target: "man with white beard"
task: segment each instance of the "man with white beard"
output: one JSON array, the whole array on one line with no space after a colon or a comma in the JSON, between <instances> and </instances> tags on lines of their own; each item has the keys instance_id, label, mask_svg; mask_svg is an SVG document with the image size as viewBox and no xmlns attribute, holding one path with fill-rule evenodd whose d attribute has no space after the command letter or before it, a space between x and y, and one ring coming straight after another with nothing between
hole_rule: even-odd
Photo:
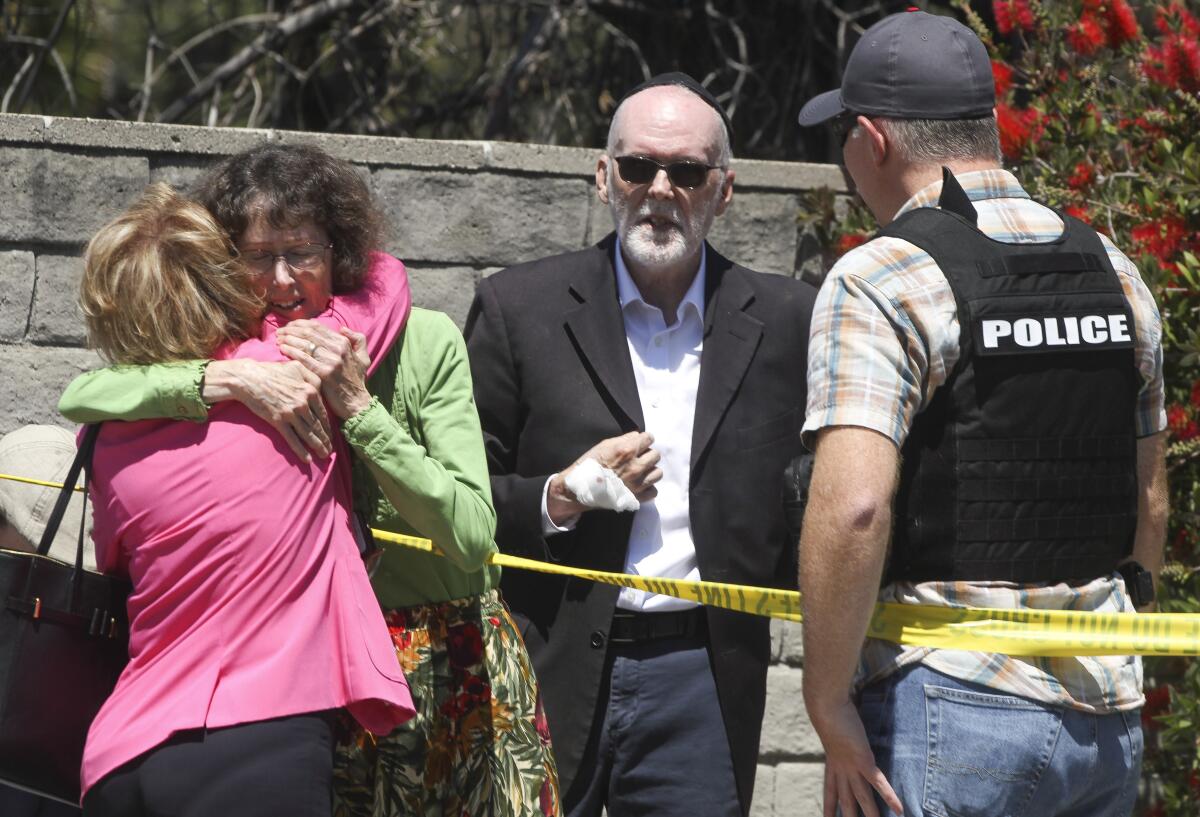
<instances>
[{"instance_id":1,"label":"man with white beard","mask_svg":"<svg viewBox=\"0 0 1200 817\"><path fill-rule=\"evenodd\" d=\"M727 210L733 197L729 121L712 95L686 74L656 77L628 93L618 106L595 174L597 195L612 211L616 230L594 247L513 267L486 278L478 288L466 332L498 518L497 543L507 553L584 568L680 579L795 587L795 569L781 505L781 473L800 450L798 432L805 402L804 364L814 289L787 276L754 273L723 258L705 240L713 221ZM744 816L749 812L764 702L770 642L766 618L703 607L667 596L538 573L509 570L501 584L528 646L541 687L561 780L564 811L573 817L682 814Z\"/></svg>"}]
</instances>

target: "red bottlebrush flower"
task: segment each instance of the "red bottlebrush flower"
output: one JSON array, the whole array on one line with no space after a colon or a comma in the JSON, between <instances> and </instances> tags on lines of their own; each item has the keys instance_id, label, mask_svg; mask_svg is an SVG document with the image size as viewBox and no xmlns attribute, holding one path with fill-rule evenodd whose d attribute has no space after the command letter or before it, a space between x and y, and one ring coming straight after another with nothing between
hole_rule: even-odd
<instances>
[{"instance_id":1,"label":"red bottlebrush flower","mask_svg":"<svg viewBox=\"0 0 1200 817\"><path fill-rule=\"evenodd\" d=\"M1141 712L1141 718L1144 731L1148 732L1157 731L1160 725L1155 718L1168 710L1170 702L1170 691L1167 685L1145 688L1145 704Z\"/></svg>"},{"instance_id":2,"label":"red bottlebrush flower","mask_svg":"<svg viewBox=\"0 0 1200 817\"><path fill-rule=\"evenodd\" d=\"M1069 205L1064 208L1064 212L1068 215L1088 224L1091 224L1091 215L1087 208L1081 205Z\"/></svg>"},{"instance_id":3,"label":"red bottlebrush flower","mask_svg":"<svg viewBox=\"0 0 1200 817\"><path fill-rule=\"evenodd\" d=\"M1118 48L1124 43L1140 39L1141 31L1134 12L1125 0L1109 0L1107 19L1107 28L1109 47Z\"/></svg>"},{"instance_id":4,"label":"red bottlebrush flower","mask_svg":"<svg viewBox=\"0 0 1200 817\"><path fill-rule=\"evenodd\" d=\"M998 33L1004 36L1009 35L1013 29L1013 20L1010 5L1006 0L994 0L993 5L993 11Z\"/></svg>"},{"instance_id":5,"label":"red bottlebrush flower","mask_svg":"<svg viewBox=\"0 0 1200 817\"><path fill-rule=\"evenodd\" d=\"M1123 118L1118 121L1118 129L1125 130L1131 127L1139 128L1146 136L1156 138L1164 134L1164 130L1160 125L1156 124L1146 115L1142 115L1134 118Z\"/></svg>"},{"instance_id":6,"label":"red bottlebrush flower","mask_svg":"<svg viewBox=\"0 0 1200 817\"><path fill-rule=\"evenodd\" d=\"M1074 189L1080 189L1091 184L1095 177L1094 168L1089 162L1080 162L1075 166L1073 174L1069 178L1067 182L1068 186Z\"/></svg>"},{"instance_id":7,"label":"red bottlebrush flower","mask_svg":"<svg viewBox=\"0 0 1200 817\"><path fill-rule=\"evenodd\" d=\"M1181 218L1173 217L1153 222L1147 222L1134 226L1130 233L1133 242L1138 251L1152 255L1165 265L1180 249L1187 234L1186 226Z\"/></svg>"},{"instance_id":8,"label":"red bottlebrush flower","mask_svg":"<svg viewBox=\"0 0 1200 817\"><path fill-rule=\"evenodd\" d=\"M1134 12L1126 0L1084 0L1080 22L1068 30L1067 34L1069 42L1079 54L1089 55L1105 45L1115 49L1120 47L1123 43L1140 39L1141 31Z\"/></svg>"},{"instance_id":9,"label":"red bottlebrush flower","mask_svg":"<svg viewBox=\"0 0 1200 817\"><path fill-rule=\"evenodd\" d=\"M1079 54L1085 56L1093 54L1106 43L1107 37L1098 20L1093 14L1085 12L1078 23L1067 30L1067 39L1072 48Z\"/></svg>"},{"instance_id":10,"label":"red bottlebrush flower","mask_svg":"<svg viewBox=\"0 0 1200 817\"><path fill-rule=\"evenodd\" d=\"M1002 35L1007 36L1017 29L1025 31L1032 31L1034 27L1034 18L1027 0L993 0L993 10L998 32Z\"/></svg>"},{"instance_id":11,"label":"red bottlebrush flower","mask_svg":"<svg viewBox=\"0 0 1200 817\"><path fill-rule=\"evenodd\" d=\"M997 98L1003 97L1012 87L1013 83L1013 68L1003 61L992 60L992 69L995 86L995 91Z\"/></svg>"},{"instance_id":12,"label":"red bottlebrush flower","mask_svg":"<svg viewBox=\"0 0 1200 817\"><path fill-rule=\"evenodd\" d=\"M1166 413L1167 413L1168 427L1172 432L1176 432L1184 428L1188 420L1187 411L1184 407L1178 404L1172 404L1167 406Z\"/></svg>"},{"instance_id":13,"label":"red bottlebrush flower","mask_svg":"<svg viewBox=\"0 0 1200 817\"><path fill-rule=\"evenodd\" d=\"M1174 561L1186 562L1192 560L1193 547L1196 541L1195 535L1190 533L1188 529L1181 527L1177 531L1170 545L1170 556Z\"/></svg>"},{"instance_id":14,"label":"red bottlebrush flower","mask_svg":"<svg viewBox=\"0 0 1200 817\"><path fill-rule=\"evenodd\" d=\"M1030 31L1034 29L1035 20L1032 12L1027 0L1013 0L1017 21L1020 26L1023 30Z\"/></svg>"},{"instance_id":15,"label":"red bottlebrush flower","mask_svg":"<svg viewBox=\"0 0 1200 817\"><path fill-rule=\"evenodd\" d=\"M1158 46L1149 46L1143 56L1142 69L1146 76L1153 81L1165 86L1187 92L1200 92L1200 43L1181 34L1169 34Z\"/></svg>"},{"instance_id":16,"label":"red bottlebrush flower","mask_svg":"<svg viewBox=\"0 0 1200 817\"><path fill-rule=\"evenodd\" d=\"M862 234L852 233L842 235L838 240L836 246L840 256L863 244L868 240L868 236Z\"/></svg>"},{"instance_id":17,"label":"red bottlebrush flower","mask_svg":"<svg viewBox=\"0 0 1200 817\"><path fill-rule=\"evenodd\" d=\"M1190 396L1190 402L1193 408L1200 409L1200 380L1196 380L1193 384Z\"/></svg>"},{"instance_id":18,"label":"red bottlebrush flower","mask_svg":"<svg viewBox=\"0 0 1200 817\"><path fill-rule=\"evenodd\" d=\"M1157 716L1163 712L1168 708L1170 701L1170 688L1165 685L1148 687L1145 691L1146 704L1143 711L1151 717Z\"/></svg>"},{"instance_id":19,"label":"red bottlebrush flower","mask_svg":"<svg viewBox=\"0 0 1200 817\"><path fill-rule=\"evenodd\" d=\"M1162 34L1170 34L1180 31L1196 37L1200 37L1200 21L1193 15L1180 2L1172 2L1164 8L1159 9L1156 15L1155 26Z\"/></svg>"},{"instance_id":20,"label":"red bottlebrush flower","mask_svg":"<svg viewBox=\"0 0 1200 817\"><path fill-rule=\"evenodd\" d=\"M1195 420L1190 418L1186 409L1178 404L1173 404L1167 408L1168 427L1174 437L1181 442L1193 439L1200 435L1200 431Z\"/></svg>"},{"instance_id":21,"label":"red bottlebrush flower","mask_svg":"<svg viewBox=\"0 0 1200 817\"><path fill-rule=\"evenodd\" d=\"M1043 116L1035 109L1017 110L1005 105L996 105L997 121L1002 151L1008 158L1017 158L1028 145L1040 138L1044 129Z\"/></svg>"}]
</instances>

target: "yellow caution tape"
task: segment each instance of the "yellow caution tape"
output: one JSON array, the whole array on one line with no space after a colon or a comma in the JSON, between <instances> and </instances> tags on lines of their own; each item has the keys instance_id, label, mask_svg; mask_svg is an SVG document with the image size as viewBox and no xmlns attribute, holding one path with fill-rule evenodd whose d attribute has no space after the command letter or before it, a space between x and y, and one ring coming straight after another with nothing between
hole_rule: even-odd
<instances>
[{"instance_id":1,"label":"yellow caution tape","mask_svg":"<svg viewBox=\"0 0 1200 817\"><path fill-rule=\"evenodd\" d=\"M877 604L866 635L904 645L998 653L1017 656L1059 657L1108 655L1200 655L1200 614L1106 613L1053 610L942 607L918 605ZM802 621L799 592L705 581L689 581L615 573L559 565L494 552L487 562L498 566L559 575L666 595L720 608L797 622ZM442 555L429 539L372 529L376 540ZM63 485L0 473L0 478L57 488Z\"/></svg>"},{"instance_id":2,"label":"yellow caution tape","mask_svg":"<svg viewBox=\"0 0 1200 817\"><path fill-rule=\"evenodd\" d=\"M31 478L5 474L0 474L0 479L59 489L63 487L62 483L49 482ZM73 489L78 492L83 492L82 486L77 486Z\"/></svg>"},{"instance_id":3,"label":"yellow caution tape","mask_svg":"<svg viewBox=\"0 0 1200 817\"><path fill-rule=\"evenodd\" d=\"M1200 655L1200 614L1106 613L1055 610L959 608L898 604L877 604L866 635L904 645L1044 657L1115 655ZM802 620L800 592L703 581L688 581L582 569L495 553L489 558L489 564L571 577L667 595L721 608L798 622ZM440 552L427 540L373 529L376 539L436 553Z\"/></svg>"}]
</instances>

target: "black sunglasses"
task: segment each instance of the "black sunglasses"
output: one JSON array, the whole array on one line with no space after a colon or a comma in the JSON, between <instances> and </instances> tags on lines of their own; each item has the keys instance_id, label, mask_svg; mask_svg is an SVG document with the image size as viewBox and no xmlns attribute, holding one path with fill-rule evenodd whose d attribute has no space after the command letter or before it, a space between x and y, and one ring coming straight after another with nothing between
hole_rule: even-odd
<instances>
[{"instance_id":1,"label":"black sunglasses","mask_svg":"<svg viewBox=\"0 0 1200 817\"><path fill-rule=\"evenodd\" d=\"M691 189L704 185L709 171L718 167L691 161L681 161L663 164L648 158L635 156L623 156L615 158L620 176L626 183L638 185L652 182L660 170L665 171L671 184L677 187Z\"/></svg>"},{"instance_id":2,"label":"black sunglasses","mask_svg":"<svg viewBox=\"0 0 1200 817\"><path fill-rule=\"evenodd\" d=\"M851 111L844 111L833 119L831 123L834 129L837 139L837 144L843 148L850 134L857 125L858 113Z\"/></svg>"}]
</instances>

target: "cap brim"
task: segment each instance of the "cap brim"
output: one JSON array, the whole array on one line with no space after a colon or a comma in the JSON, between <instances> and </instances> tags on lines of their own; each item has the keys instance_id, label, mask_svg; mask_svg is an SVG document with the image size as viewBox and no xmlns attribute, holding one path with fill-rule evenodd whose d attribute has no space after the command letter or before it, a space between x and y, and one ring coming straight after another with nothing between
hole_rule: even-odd
<instances>
[{"instance_id":1,"label":"cap brim","mask_svg":"<svg viewBox=\"0 0 1200 817\"><path fill-rule=\"evenodd\" d=\"M818 125L835 117L847 110L843 103L840 89L835 89L821 94L808 101L802 108L798 117L799 124L806 127Z\"/></svg>"}]
</instances>

